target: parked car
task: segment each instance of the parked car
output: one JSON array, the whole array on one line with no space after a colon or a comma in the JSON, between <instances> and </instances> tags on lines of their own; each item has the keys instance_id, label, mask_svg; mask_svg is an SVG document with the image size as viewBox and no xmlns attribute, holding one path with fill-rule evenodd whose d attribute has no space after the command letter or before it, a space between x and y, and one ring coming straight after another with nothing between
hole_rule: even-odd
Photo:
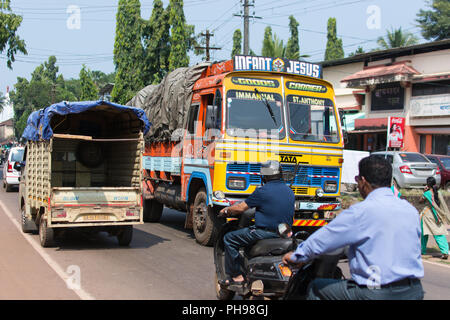
<instances>
[{"instance_id":1,"label":"parked car","mask_svg":"<svg viewBox=\"0 0 450 320\"><path fill-rule=\"evenodd\" d=\"M423 188L426 184L426 179L431 176L435 178L438 185L441 183L441 177L439 167L422 154L416 152L383 151L371 153L374 155L385 157L393 164L393 177L395 181L400 188Z\"/></svg>"},{"instance_id":2,"label":"parked car","mask_svg":"<svg viewBox=\"0 0 450 320\"><path fill-rule=\"evenodd\" d=\"M19 183L20 172L14 169L14 164L17 162L21 162L23 158L24 151L24 147L14 147L10 149L10 150L7 156L6 161L3 167L3 186L7 192L11 191L13 187L18 188L20 181Z\"/></svg>"},{"instance_id":3,"label":"parked car","mask_svg":"<svg viewBox=\"0 0 450 320\"><path fill-rule=\"evenodd\" d=\"M441 176L441 188L445 190L450 191L450 156L438 155L426 155L427 158L432 162L437 164L440 170Z\"/></svg>"}]
</instances>

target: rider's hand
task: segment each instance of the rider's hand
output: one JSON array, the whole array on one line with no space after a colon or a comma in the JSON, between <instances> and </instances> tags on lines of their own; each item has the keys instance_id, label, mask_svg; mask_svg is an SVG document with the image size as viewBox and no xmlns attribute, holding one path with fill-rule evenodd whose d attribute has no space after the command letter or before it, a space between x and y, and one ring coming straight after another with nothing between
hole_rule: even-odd
<instances>
[{"instance_id":1,"label":"rider's hand","mask_svg":"<svg viewBox=\"0 0 450 320\"><path fill-rule=\"evenodd\" d=\"M228 207L223 208L220 212L220 215L224 217L228 217L229 215L228 211Z\"/></svg>"},{"instance_id":2,"label":"rider's hand","mask_svg":"<svg viewBox=\"0 0 450 320\"><path fill-rule=\"evenodd\" d=\"M287 266L291 265L291 266L293 265L299 268L305 264L303 263L298 263L293 261L291 257L292 256L294 252L289 252L285 254L282 259L282 263Z\"/></svg>"}]
</instances>

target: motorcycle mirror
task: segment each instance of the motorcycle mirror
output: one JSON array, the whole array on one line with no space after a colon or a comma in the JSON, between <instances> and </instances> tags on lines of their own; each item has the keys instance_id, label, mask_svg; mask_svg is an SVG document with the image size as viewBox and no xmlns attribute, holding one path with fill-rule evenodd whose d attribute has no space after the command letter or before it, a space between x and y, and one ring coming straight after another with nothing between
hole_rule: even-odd
<instances>
[{"instance_id":1,"label":"motorcycle mirror","mask_svg":"<svg viewBox=\"0 0 450 320\"><path fill-rule=\"evenodd\" d=\"M288 238L292 236L292 231L291 227L287 224L285 223L283 223L278 225L278 235L282 238Z\"/></svg>"}]
</instances>

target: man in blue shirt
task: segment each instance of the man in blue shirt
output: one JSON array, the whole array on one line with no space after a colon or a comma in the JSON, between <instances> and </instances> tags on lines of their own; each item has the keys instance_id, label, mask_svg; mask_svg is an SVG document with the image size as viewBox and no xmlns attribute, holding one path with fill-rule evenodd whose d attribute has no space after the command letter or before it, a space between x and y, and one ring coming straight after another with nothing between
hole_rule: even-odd
<instances>
[{"instance_id":1,"label":"man in blue shirt","mask_svg":"<svg viewBox=\"0 0 450 320\"><path fill-rule=\"evenodd\" d=\"M231 278L221 282L221 285L242 284L245 280L241 273L239 248L248 246L261 239L274 238L278 237L277 232L277 228L280 223L286 223L291 226L293 222L295 207L295 196L293 192L282 179L282 172L281 165L276 161L268 161L262 165L260 173L264 184L262 187L258 188L244 201L229 207L221 210L221 214L227 216L237 214L241 214L251 208L256 208L255 217L255 226L241 229L228 233L224 236L225 254L225 271Z\"/></svg>"},{"instance_id":2,"label":"man in blue shirt","mask_svg":"<svg viewBox=\"0 0 450 320\"><path fill-rule=\"evenodd\" d=\"M285 255L283 259L284 263L305 263L320 255L343 247L348 246L348 257L352 280L318 279L312 281L308 290L308 299L356 300L361 299L423 299L424 295L420 280L424 275L424 271L421 258L420 235L420 218L417 210L405 200L398 199L390 189L392 174L392 165L387 161L379 157L370 156L361 160L359 164L359 175L355 177L360 193L365 200L340 213L331 223L320 229L299 245L295 251Z\"/></svg>"}]
</instances>

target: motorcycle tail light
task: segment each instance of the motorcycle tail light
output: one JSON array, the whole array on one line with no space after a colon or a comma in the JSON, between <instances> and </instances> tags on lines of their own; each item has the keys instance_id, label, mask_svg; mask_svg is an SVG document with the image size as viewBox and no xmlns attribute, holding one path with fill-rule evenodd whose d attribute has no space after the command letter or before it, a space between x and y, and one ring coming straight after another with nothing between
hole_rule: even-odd
<instances>
[{"instance_id":1,"label":"motorcycle tail light","mask_svg":"<svg viewBox=\"0 0 450 320\"><path fill-rule=\"evenodd\" d=\"M290 277L292 274L292 272L288 266L281 264L279 264L279 268L281 272L281 274L285 277Z\"/></svg>"}]
</instances>

